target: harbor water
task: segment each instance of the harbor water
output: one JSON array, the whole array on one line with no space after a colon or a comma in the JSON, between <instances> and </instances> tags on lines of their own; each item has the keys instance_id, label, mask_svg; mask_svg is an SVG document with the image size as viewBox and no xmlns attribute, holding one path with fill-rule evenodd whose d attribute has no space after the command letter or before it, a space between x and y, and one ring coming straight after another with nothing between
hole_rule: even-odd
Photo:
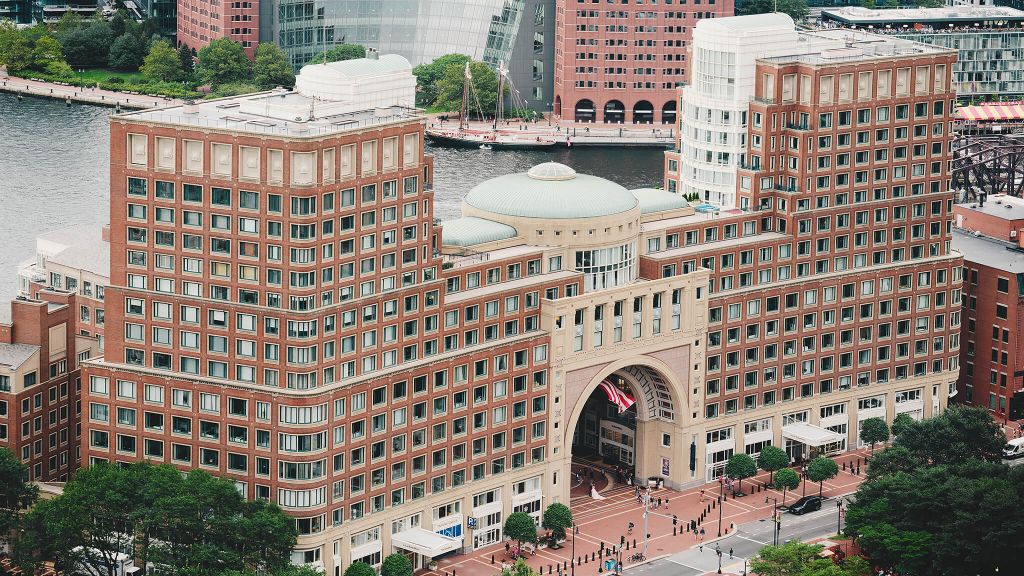
<instances>
[{"instance_id":1,"label":"harbor water","mask_svg":"<svg viewBox=\"0 0 1024 576\"><path fill-rule=\"evenodd\" d=\"M19 100L11 94L0 94L0 235L0 298L9 298L17 291L16 270L19 263L34 256L36 236L41 233L79 224L101 225L108 220L109 146L108 116L114 111L109 108L77 104L68 107L61 101L30 98ZM435 216L443 220L459 216L462 199L473 186L487 179L504 174L525 171L537 163L555 161L569 165L577 171L607 178L628 188L661 187L664 150L659 148L558 148L540 151L492 151L476 149L430 148L426 150L435 155Z\"/></svg>"}]
</instances>

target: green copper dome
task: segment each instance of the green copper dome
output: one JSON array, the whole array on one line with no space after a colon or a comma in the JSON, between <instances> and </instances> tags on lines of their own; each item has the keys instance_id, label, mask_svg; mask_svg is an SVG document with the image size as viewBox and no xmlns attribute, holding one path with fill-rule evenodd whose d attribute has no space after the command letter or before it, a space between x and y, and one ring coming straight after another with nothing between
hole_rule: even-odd
<instances>
[{"instance_id":1,"label":"green copper dome","mask_svg":"<svg viewBox=\"0 0 1024 576\"><path fill-rule=\"evenodd\" d=\"M484 182L473 188L464 199L467 205L486 212L516 217L559 219L600 217L629 211L637 207L638 201L627 189L613 182L598 177L577 173L570 167L554 162L548 162L533 167L528 172L500 176Z\"/></svg>"}]
</instances>

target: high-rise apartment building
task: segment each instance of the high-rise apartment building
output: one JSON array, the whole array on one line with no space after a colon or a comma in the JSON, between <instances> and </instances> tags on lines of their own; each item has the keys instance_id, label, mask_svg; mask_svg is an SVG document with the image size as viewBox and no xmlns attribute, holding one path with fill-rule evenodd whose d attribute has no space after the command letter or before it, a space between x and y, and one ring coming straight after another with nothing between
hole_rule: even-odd
<instances>
[{"instance_id":1,"label":"high-rise apartment building","mask_svg":"<svg viewBox=\"0 0 1024 576\"><path fill-rule=\"evenodd\" d=\"M797 32L788 16L777 14L704 21L695 30L690 84L681 90L681 152L668 153L666 187L705 198L706 224L670 231L672 250L650 256L679 271L699 266L712 270L704 416L722 423L724 447L707 448L708 467L722 465L732 450L756 451L762 430L781 430L788 452L797 439L784 428L795 421L815 424L835 434L830 440L841 447L856 446L859 420L907 412L918 418L939 412L953 393L958 372L961 278L961 257L950 249L952 196L949 190L950 127L955 98L950 79L956 52L889 37L839 31Z\"/></svg>"},{"instance_id":2,"label":"high-rise apartment building","mask_svg":"<svg viewBox=\"0 0 1024 576\"><path fill-rule=\"evenodd\" d=\"M184 45L197 52L214 40L221 38L228 38L242 44L251 59L259 42L260 20L260 0L219 1L205 0L178 0L176 12L177 16L176 40L179 45ZM312 13L312 3L290 5L302 9L307 5Z\"/></svg>"},{"instance_id":3,"label":"high-rise apartment building","mask_svg":"<svg viewBox=\"0 0 1024 576\"><path fill-rule=\"evenodd\" d=\"M553 113L557 116L575 122L675 124L677 116L676 88L687 76L688 41L695 26L704 19L732 16L734 9L732 0L707 0L703 3L667 0L662 3L627 2L599 3L594 0L556 0Z\"/></svg>"}]
</instances>

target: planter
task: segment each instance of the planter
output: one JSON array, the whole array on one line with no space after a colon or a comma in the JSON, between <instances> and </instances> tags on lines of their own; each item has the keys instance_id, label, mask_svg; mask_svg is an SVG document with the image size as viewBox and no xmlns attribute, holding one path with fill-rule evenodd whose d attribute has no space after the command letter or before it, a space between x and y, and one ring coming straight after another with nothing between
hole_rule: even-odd
<instances>
[{"instance_id":1,"label":"planter","mask_svg":"<svg viewBox=\"0 0 1024 576\"><path fill-rule=\"evenodd\" d=\"M427 565L428 569L432 571L437 569L438 565L437 561L432 560L430 561L429 561Z\"/></svg>"}]
</instances>

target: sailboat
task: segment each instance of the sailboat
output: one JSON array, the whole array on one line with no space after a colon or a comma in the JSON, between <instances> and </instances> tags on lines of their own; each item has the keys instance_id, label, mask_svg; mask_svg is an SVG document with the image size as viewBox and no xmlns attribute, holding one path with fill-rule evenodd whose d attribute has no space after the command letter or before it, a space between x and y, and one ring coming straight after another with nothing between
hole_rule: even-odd
<instances>
[{"instance_id":1,"label":"sailboat","mask_svg":"<svg viewBox=\"0 0 1024 576\"><path fill-rule=\"evenodd\" d=\"M480 109L479 100L472 86L472 75L467 61L464 72L464 84L458 129L427 128L425 132L427 137L432 143L443 146L479 148L484 150L499 149L544 149L553 147L556 142L548 137L522 132L503 132L498 129L503 119L503 92L507 84L511 85L505 65L501 63L498 69L498 83L494 124L490 129L471 129L469 123L470 99L476 102L478 112ZM513 85L512 95L514 101L518 99Z\"/></svg>"}]
</instances>

